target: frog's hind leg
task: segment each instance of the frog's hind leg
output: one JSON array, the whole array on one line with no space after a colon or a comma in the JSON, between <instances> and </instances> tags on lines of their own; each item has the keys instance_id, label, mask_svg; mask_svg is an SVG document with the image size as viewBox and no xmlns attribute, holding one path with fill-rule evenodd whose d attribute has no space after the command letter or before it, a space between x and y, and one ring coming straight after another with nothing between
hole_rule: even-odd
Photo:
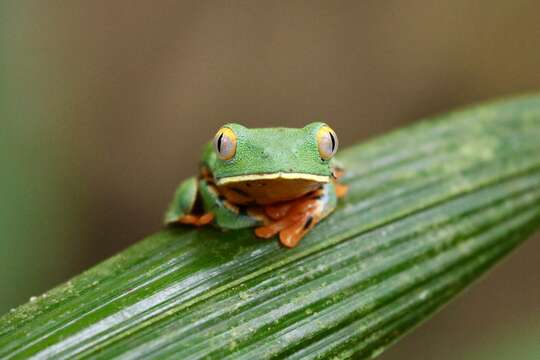
<instances>
[{"instance_id":1,"label":"frog's hind leg","mask_svg":"<svg viewBox=\"0 0 540 360\"><path fill-rule=\"evenodd\" d=\"M211 213L204 213L200 214L196 213L195 214L198 200L198 179L195 177L191 177L182 182L177 189L173 199L165 215L164 223L167 225L177 223L188 224L198 226L202 226L211 223L215 216Z\"/></svg>"}]
</instances>

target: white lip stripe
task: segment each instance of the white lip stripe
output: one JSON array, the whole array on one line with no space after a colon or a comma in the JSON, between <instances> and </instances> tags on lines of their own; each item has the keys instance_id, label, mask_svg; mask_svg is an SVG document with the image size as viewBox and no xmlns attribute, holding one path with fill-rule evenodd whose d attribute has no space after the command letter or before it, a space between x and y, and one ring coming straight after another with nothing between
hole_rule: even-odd
<instances>
[{"instance_id":1,"label":"white lip stripe","mask_svg":"<svg viewBox=\"0 0 540 360\"><path fill-rule=\"evenodd\" d=\"M316 182L325 183L329 182L329 176L316 175L300 173L289 173L277 172L279 173L261 174L255 174L235 176L223 178L218 180L217 183L219 185L224 185L229 183L233 183L245 181L263 180L280 179L296 179L316 181Z\"/></svg>"}]
</instances>

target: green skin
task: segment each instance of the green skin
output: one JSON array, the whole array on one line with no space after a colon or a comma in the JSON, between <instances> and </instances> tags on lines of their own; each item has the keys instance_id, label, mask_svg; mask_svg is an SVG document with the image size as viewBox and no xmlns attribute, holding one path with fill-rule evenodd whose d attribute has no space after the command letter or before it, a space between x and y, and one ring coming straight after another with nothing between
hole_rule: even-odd
<instances>
[{"instance_id":1,"label":"green skin","mask_svg":"<svg viewBox=\"0 0 540 360\"><path fill-rule=\"evenodd\" d=\"M222 160L217 156L212 141L205 146L202 159L202 166L210 171L214 181L209 181L201 176L188 178L180 184L175 193L174 198L165 215L165 224L176 223L180 217L192 213L198 200L202 205L202 211L214 213L213 224L222 229L238 229L258 226L264 223L260 217L251 216L241 208L237 208L217 193L215 185L223 182L234 183L236 179L245 181L246 177L255 179L262 174L269 176L280 174L292 179L312 176L313 179L319 179L324 194L318 199L322 205L321 219L336 209L337 201L335 186L332 179L336 161L322 159L319 153L316 136L318 131L325 123L315 122L301 128L270 128L250 129L238 124L228 124L224 126L232 129L237 137L237 149L234 157L229 160Z\"/></svg>"}]
</instances>

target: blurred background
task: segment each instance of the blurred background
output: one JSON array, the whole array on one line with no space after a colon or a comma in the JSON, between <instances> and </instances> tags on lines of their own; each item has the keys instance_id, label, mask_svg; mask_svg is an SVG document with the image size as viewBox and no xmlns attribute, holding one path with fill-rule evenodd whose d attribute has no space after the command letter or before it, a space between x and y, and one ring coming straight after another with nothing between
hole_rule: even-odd
<instances>
[{"instance_id":1,"label":"blurred background","mask_svg":"<svg viewBox=\"0 0 540 360\"><path fill-rule=\"evenodd\" d=\"M235 120L250 126L301 126L318 118L330 122L344 146L362 141L430 115L464 105L506 95L540 90L540 2L534 0L430 1L158 1L0 1L0 315L159 229L162 213L179 181L196 171L200 149L221 124ZM517 354L515 350L490 351L496 343L503 347L527 342L538 345L540 336L540 237L526 243L492 273L381 357L385 359L466 359L467 349L492 359L505 354Z\"/></svg>"}]
</instances>

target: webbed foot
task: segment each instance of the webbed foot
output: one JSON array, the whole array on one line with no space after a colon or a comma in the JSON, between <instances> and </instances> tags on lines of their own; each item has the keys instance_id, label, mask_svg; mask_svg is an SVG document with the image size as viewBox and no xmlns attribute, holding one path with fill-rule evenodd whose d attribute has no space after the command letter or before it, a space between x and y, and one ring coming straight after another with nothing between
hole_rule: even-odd
<instances>
[{"instance_id":1,"label":"webbed foot","mask_svg":"<svg viewBox=\"0 0 540 360\"><path fill-rule=\"evenodd\" d=\"M300 241L306 233L318 223L322 217L322 203L318 199L310 197L306 197L287 203L281 204L277 206L269 206L265 208L266 214L272 219L276 221L268 225L260 227L255 230L255 234L259 237L264 238L270 238L279 233L280 242L285 246L291 248L297 246Z\"/></svg>"},{"instance_id":2,"label":"webbed foot","mask_svg":"<svg viewBox=\"0 0 540 360\"><path fill-rule=\"evenodd\" d=\"M336 194L337 198L344 198L348 191L348 186L343 184L337 183L335 183Z\"/></svg>"},{"instance_id":3,"label":"webbed foot","mask_svg":"<svg viewBox=\"0 0 540 360\"><path fill-rule=\"evenodd\" d=\"M190 214L184 215L178 218L178 222L183 224L187 224L197 226L202 226L206 225L210 223L214 220L214 214L212 213L205 213L207 214L200 215L196 215Z\"/></svg>"}]
</instances>

